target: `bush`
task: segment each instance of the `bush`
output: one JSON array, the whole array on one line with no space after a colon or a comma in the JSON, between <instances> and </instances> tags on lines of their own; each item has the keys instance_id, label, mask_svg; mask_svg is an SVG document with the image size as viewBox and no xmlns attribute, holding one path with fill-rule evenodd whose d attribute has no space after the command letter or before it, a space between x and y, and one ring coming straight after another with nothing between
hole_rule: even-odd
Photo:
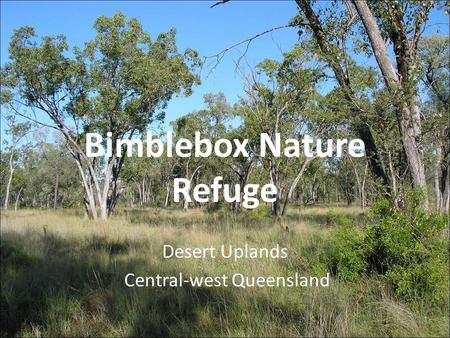
<instances>
[{"instance_id":1,"label":"bush","mask_svg":"<svg viewBox=\"0 0 450 338\"><path fill-rule=\"evenodd\" d=\"M374 248L371 261L375 268L384 274L393 285L396 293L409 300L419 297L427 297L433 302L446 302L448 290L448 239L444 232L446 225L446 218L438 215L423 212L419 207L421 201L417 194L411 193L407 200L407 204L403 211L392 207L386 208L386 201L381 202L384 206L378 205L374 210L374 216L380 217L379 224L370 228L370 239Z\"/></svg>"},{"instance_id":2,"label":"bush","mask_svg":"<svg viewBox=\"0 0 450 338\"><path fill-rule=\"evenodd\" d=\"M326 215L327 219L327 224L346 226L350 226L352 223L352 221L348 215L341 213L339 213L333 210L329 210Z\"/></svg>"},{"instance_id":3,"label":"bush","mask_svg":"<svg viewBox=\"0 0 450 338\"><path fill-rule=\"evenodd\" d=\"M421 201L417 194L413 193L408 196L405 208L401 210L394 207L389 201L383 200L377 203L371 210L371 224L363 227L354 227L347 226L339 227L336 231L333 243L332 263L335 268L337 275L344 279L353 279L362 274L375 273L382 274L392 286L397 294L406 300L410 301L420 297L425 297L435 304L442 304L446 302L448 291L448 240L444 232L447 218L422 211L419 207Z\"/></svg>"},{"instance_id":4,"label":"bush","mask_svg":"<svg viewBox=\"0 0 450 338\"><path fill-rule=\"evenodd\" d=\"M346 225L337 228L334 235L331 258L332 270L342 278L348 280L353 280L363 273L366 273L369 266L367 257L370 255L371 249L367 244L366 238L368 237L367 232L362 228Z\"/></svg>"}]
</instances>

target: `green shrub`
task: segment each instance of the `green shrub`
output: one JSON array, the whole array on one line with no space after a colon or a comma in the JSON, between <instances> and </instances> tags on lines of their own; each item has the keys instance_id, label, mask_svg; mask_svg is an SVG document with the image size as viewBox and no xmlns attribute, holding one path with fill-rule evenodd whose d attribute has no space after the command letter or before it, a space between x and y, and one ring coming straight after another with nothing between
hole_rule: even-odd
<instances>
[{"instance_id":1,"label":"green shrub","mask_svg":"<svg viewBox=\"0 0 450 338\"><path fill-rule=\"evenodd\" d=\"M341 226L349 226L353 223L352 222L351 218L347 215L342 213L339 213L333 210L329 210L326 215L327 219L327 223L329 224Z\"/></svg>"},{"instance_id":2,"label":"green shrub","mask_svg":"<svg viewBox=\"0 0 450 338\"><path fill-rule=\"evenodd\" d=\"M396 293L408 300L412 300L417 297L426 297L433 302L446 302L448 290L448 240L444 233L446 225L446 218L441 216L425 212L419 208L420 200L413 192L408 198L406 207L402 210L377 206L378 210L374 209L374 216L380 217L379 224L371 227L369 231L369 237L374 249L370 260L375 269L384 274L394 287Z\"/></svg>"},{"instance_id":3,"label":"green shrub","mask_svg":"<svg viewBox=\"0 0 450 338\"><path fill-rule=\"evenodd\" d=\"M448 239L444 232L447 218L422 211L419 207L421 201L417 194L412 193L408 196L405 207L401 210L394 207L389 201L381 200L371 210L371 224L363 227L351 226L343 226L336 228L332 243L333 249L331 263L337 275L344 279L354 279L361 274L374 273L383 275L392 286L397 294L406 300L411 301L420 297L424 297L436 304L442 304L446 302L448 291Z\"/></svg>"},{"instance_id":4,"label":"green shrub","mask_svg":"<svg viewBox=\"0 0 450 338\"><path fill-rule=\"evenodd\" d=\"M347 225L338 227L335 231L333 240L331 262L332 268L342 279L353 280L361 274L366 272L369 266L367 258L370 254L370 249L366 240L368 234L362 228Z\"/></svg>"},{"instance_id":5,"label":"green shrub","mask_svg":"<svg viewBox=\"0 0 450 338\"><path fill-rule=\"evenodd\" d=\"M245 211L241 213L243 218L245 218L247 222L254 223L260 223L267 219L270 215L270 210L264 205L260 205L258 208L245 210Z\"/></svg>"}]
</instances>

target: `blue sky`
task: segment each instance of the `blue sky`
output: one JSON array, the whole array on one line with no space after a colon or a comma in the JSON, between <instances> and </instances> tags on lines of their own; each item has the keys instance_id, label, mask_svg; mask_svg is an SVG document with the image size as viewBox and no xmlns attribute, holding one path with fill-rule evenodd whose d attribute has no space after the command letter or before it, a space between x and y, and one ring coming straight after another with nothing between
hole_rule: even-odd
<instances>
[{"instance_id":1,"label":"blue sky","mask_svg":"<svg viewBox=\"0 0 450 338\"><path fill-rule=\"evenodd\" d=\"M1 1L1 65L8 59L8 43L14 29L26 25L34 26L39 35L47 35L66 34L70 46L81 45L95 36L92 26L95 19L102 15L110 16L120 10L128 17L138 18L145 30L155 37L161 32L167 31L172 27L177 27L177 41L179 49L192 48L198 50L201 56L212 55L233 44L269 28L286 24L296 13L295 1L231 1L225 5L209 8L215 1L57 1ZM213 92L223 91L230 103L234 103L242 92L242 78L235 70L235 62L243 52L243 47L230 51L210 76L206 66L202 74L202 84L195 88L193 96L176 98L171 101L167 110L166 123L181 115L203 107L203 94ZM296 29L287 28L272 33L253 41L247 54L248 63L253 66L265 58L281 58L281 52L289 50L297 41ZM426 33L439 30L444 34L448 34L448 18L443 11L433 11Z\"/></svg>"},{"instance_id":2,"label":"blue sky","mask_svg":"<svg viewBox=\"0 0 450 338\"><path fill-rule=\"evenodd\" d=\"M62 32L67 36L69 45L80 45L94 37L92 26L94 20L101 15L111 16L117 11L121 11L128 17L137 18L142 24L144 29L154 37L161 32L167 31L172 27L177 27L177 42L179 49L192 48L198 50L201 56L212 55L237 42L271 27L286 24L291 17L295 15L296 7L294 1L270 2L233 2L210 9L211 1L161 1L145 2L141 1L107 2L78 2L74 1L60 2L1 2L1 56L2 64L7 60L9 39L14 29L24 25L34 26L39 35L54 35ZM202 75L202 84L194 89L194 93L189 97L180 97L172 100L167 110L166 121L170 121L183 114L203 107L203 93L223 91L230 102L234 103L242 92L242 78L236 71L234 63L242 53L242 48L231 51L211 74L205 66ZM287 52L296 41L296 33L294 29L285 29L254 41L247 55L248 61L253 66L266 57L277 58L281 56L280 49Z\"/></svg>"}]
</instances>

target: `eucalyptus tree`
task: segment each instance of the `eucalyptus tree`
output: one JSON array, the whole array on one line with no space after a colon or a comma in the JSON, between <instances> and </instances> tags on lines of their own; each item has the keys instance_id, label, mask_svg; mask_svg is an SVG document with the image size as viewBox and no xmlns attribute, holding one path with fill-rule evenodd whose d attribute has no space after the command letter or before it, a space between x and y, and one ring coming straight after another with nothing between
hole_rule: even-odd
<instances>
[{"instance_id":1,"label":"eucalyptus tree","mask_svg":"<svg viewBox=\"0 0 450 338\"><path fill-rule=\"evenodd\" d=\"M250 146L248 150L248 156L228 157L221 160L222 165L231 172L229 176L231 181L243 187L247 184L250 179L257 162L257 157L254 152L254 145L255 139L250 136L245 125L239 125L239 126L228 131L223 137L231 140L232 139L238 139L242 141L245 139L249 142ZM236 104L233 108L233 115L242 117L239 104ZM232 206L232 210L236 212L240 211L241 202L235 201ZM241 189L240 201L243 201L244 190Z\"/></svg>"},{"instance_id":2,"label":"eucalyptus tree","mask_svg":"<svg viewBox=\"0 0 450 338\"><path fill-rule=\"evenodd\" d=\"M435 180L436 208L441 211L449 212L449 177L450 173L449 169L450 161L450 128L449 124L450 104L450 64L449 57L450 49L449 45L450 41L448 36L438 35L437 34L425 37L420 41L418 54L421 78L426 90L426 108L424 112L425 119L424 126L424 132L427 142L432 145L430 153L435 155L434 167L435 175Z\"/></svg>"},{"instance_id":3,"label":"eucalyptus tree","mask_svg":"<svg viewBox=\"0 0 450 338\"><path fill-rule=\"evenodd\" d=\"M56 141L49 142L44 140L34 143L21 152L19 168L20 177L14 177L16 204L34 207L45 207L49 208L70 207L79 207L81 204L82 190L76 165L64 142L57 139Z\"/></svg>"},{"instance_id":4,"label":"eucalyptus tree","mask_svg":"<svg viewBox=\"0 0 450 338\"><path fill-rule=\"evenodd\" d=\"M308 59L301 48L296 47L289 52L285 53L283 61L278 61L266 59L257 66L257 73L249 77L247 81L246 97L241 100L240 107L244 127L251 140L257 140L262 133L267 133L274 145L278 134L282 141L289 138L300 138L306 133L319 135L321 128L320 124L310 123L311 111L316 109L314 103L317 96L316 86L323 74L320 69L306 67ZM272 215L281 216L286 213L289 201L309 164L313 158L301 156L290 158L283 156L276 157L271 153L263 158L258 155L258 159L268 172L271 184L277 187L276 201L272 204ZM258 148L258 142L249 142ZM260 153L256 148L254 154Z\"/></svg>"},{"instance_id":5,"label":"eucalyptus tree","mask_svg":"<svg viewBox=\"0 0 450 338\"><path fill-rule=\"evenodd\" d=\"M426 194L426 183L423 159L422 131L418 101L418 73L417 50L431 9L438 4L434 1L367 1L363 0L322 2L307 0L295 0L301 13L293 19L288 26L299 27L299 35L307 31L311 32L317 47L316 54L320 60L328 64L345 99L351 107L351 115L364 117L366 110L360 103L360 98L355 92L356 83L351 75L352 58L349 48L352 46L374 56L387 88L390 92L395 108L397 123L413 187L422 190L425 196L424 208L428 208L428 200ZM390 187L389 177L381 160L379 149L370 126L361 118L353 121L353 126L361 139L365 142L367 155L372 172L381 179L386 187ZM388 50L392 45L395 61L390 57ZM253 39L248 39L244 42L249 43Z\"/></svg>"},{"instance_id":6,"label":"eucalyptus tree","mask_svg":"<svg viewBox=\"0 0 450 338\"><path fill-rule=\"evenodd\" d=\"M10 193L13 177L16 168L17 162L17 158L18 148L21 142L24 138L31 130L31 124L28 122L17 122L17 115L6 115L4 118L7 126L6 133L9 136L8 141L5 141L7 151L8 155L8 165L7 169L8 173L5 177L6 181L5 184L5 188L3 206L4 209L7 210L9 205Z\"/></svg>"},{"instance_id":7,"label":"eucalyptus tree","mask_svg":"<svg viewBox=\"0 0 450 338\"><path fill-rule=\"evenodd\" d=\"M170 182L172 178L173 167L175 162L175 157L168 157L165 152L159 157L149 157L135 158L131 161L125 162L122 174L123 187L130 205L148 206L150 205L159 206L163 205L167 207L170 203Z\"/></svg>"},{"instance_id":8,"label":"eucalyptus tree","mask_svg":"<svg viewBox=\"0 0 450 338\"><path fill-rule=\"evenodd\" d=\"M117 13L111 17L100 16L93 25L97 35L81 49L76 47L70 52L65 35L45 36L39 40L32 27L23 27L15 31L10 41L9 52L10 61L2 69L2 103L19 114L35 122L57 130L62 134L78 168L85 195L86 206L92 218L97 219L99 208L101 220L106 220L116 204L120 189L120 174L125 158L117 155L116 143L118 139L138 137L152 122L163 119L163 110L171 98L177 94L191 95L192 86L199 83L199 77L194 73L200 62L195 51L188 49L182 53L178 51L175 39L175 29L160 34L153 41L135 18L127 20L123 14ZM113 145L112 156L105 158L88 158L85 149L86 132L96 132L104 136L109 133ZM17 109L17 104L25 109Z\"/></svg>"},{"instance_id":9,"label":"eucalyptus tree","mask_svg":"<svg viewBox=\"0 0 450 338\"><path fill-rule=\"evenodd\" d=\"M355 78L353 69L355 64L352 59L348 44L348 40L352 38L355 22L355 15L341 6L335 1L327 5L316 12L311 1L305 0L295 0L300 9L300 13L292 19L292 25L299 27L299 35L304 36L306 32L312 32L312 51L315 58L329 66L337 83L337 89L342 97L341 104L345 106L348 112L348 122L365 144L366 154L371 170L375 176L380 178L386 190L389 190L390 182L381 158L378 144L373 134L372 128L366 123L365 116L367 112L366 106L357 93L360 82Z\"/></svg>"},{"instance_id":10,"label":"eucalyptus tree","mask_svg":"<svg viewBox=\"0 0 450 338\"><path fill-rule=\"evenodd\" d=\"M346 5L343 10L345 21L331 18L331 14L335 16L337 6L335 1L324 8L315 8L312 2L308 0L296 0L301 12L319 47L323 57L333 70L340 87L345 88L349 101L354 98L352 91L351 81L346 74L345 70L346 50L345 38L353 31L359 32L351 27L360 22L363 28L362 32L358 37L369 53L374 56L387 88L390 92L393 100L404 152L414 187L422 190L426 198L426 183L422 149L422 131L417 97L418 67L417 56L418 46L431 8L436 4L432 1L425 1L421 2L413 1L352 1L353 6L348 2L342 2ZM393 47L395 62L388 53L389 46ZM425 198L424 208L428 208L428 199ZM354 112L359 112L357 106Z\"/></svg>"},{"instance_id":11,"label":"eucalyptus tree","mask_svg":"<svg viewBox=\"0 0 450 338\"><path fill-rule=\"evenodd\" d=\"M417 53L420 40L430 11L434 5L434 1L424 1L420 2L412 1L404 3L400 1L392 1L387 3L359 1L353 0L354 5L364 27L379 67L385 81L386 86L392 93L399 128L414 187L421 190L425 195L424 207L428 208L427 190L422 150L422 132L420 112L418 104L418 89L417 84L419 80L418 71L419 67ZM388 44L385 40L385 35L391 40L395 58L395 62L389 57Z\"/></svg>"},{"instance_id":12,"label":"eucalyptus tree","mask_svg":"<svg viewBox=\"0 0 450 338\"><path fill-rule=\"evenodd\" d=\"M196 133L199 133L201 138L205 138L209 140L213 143L217 140L226 137L230 127L229 123L232 117L231 108L222 92L216 94L210 93L204 95L205 108L185 115L172 122L172 126L174 133L174 139L178 140L182 138L194 141ZM226 174L230 169L223 164L228 160L219 158L211 154L211 156L206 157L199 157L177 158L173 168L173 175L179 177L183 177L187 179L191 182L197 182L201 179L204 181L211 181L219 171L227 180ZM186 200L183 205L184 211L190 206Z\"/></svg>"},{"instance_id":13,"label":"eucalyptus tree","mask_svg":"<svg viewBox=\"0 0 450 338\"><path fill-rule=\"evenodd\" d=\"M350 109L351 116L357 117L349 120L353 129L364 142L371 172L383 182L387 194L396 195L389 190L396 184L390 181L387 165L382 161L379 143L374 136L373 127L366 122L367 109L355 91L359 84L352 76L351 68L354 63L352 59L362 59L365 63L373 56L393 103L397 128L399 132L405 163L413 187L422 191L425 196L422 208L428 209L425 169L423 158L424 149L420 107L418 82L420 78L420 69L418 59L418 52L430 11L434 8L442 9L449 2L401 0L384 1L348 0L341 1L335 0L325 2L310 0L294 0L299 8L299 14L286 25L272 28L225 49L212 57L219 61L227 51L236 46L244 44L248 46L254 39L278 29L289 27L298 27L299 36L304 37L306 32L310 32L314 42L313 48L316 59L326 63L332 72L343 97Z\"/></svg>"}]
</instances>

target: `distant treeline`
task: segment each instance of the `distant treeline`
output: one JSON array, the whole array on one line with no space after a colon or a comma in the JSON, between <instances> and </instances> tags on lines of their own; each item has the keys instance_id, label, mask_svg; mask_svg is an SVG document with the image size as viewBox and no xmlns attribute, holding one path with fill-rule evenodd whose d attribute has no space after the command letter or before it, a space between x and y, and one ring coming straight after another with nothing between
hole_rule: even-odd
<instances>
[{"instance_id":1,"label":"distant treeline","mask_svg":"<svg viewBox=\"0 0 450 338\"><path fill-rule=\"evenodd\" d=\"M3 207L44 207L83 206L88 217L106 220L117 205L173 206L171 191L174 178L183 178L196 185L200 183L209 184L219 174L228 185L272 184L278 192L270 205L273 215L283 216L292 202L304 205L319 203L359 203L363 208L381 197L389 198L398 209L404 206L406 192L412 189L422 191L422 210L449 211L449 176L450 130L448 122L449 102L449 37L440 35L423 36L431 10L443 10L442 5L432 2L373 2L360 1L313 4L308 0L296 0L299 11L288 25L299 29L299 42L279 60L264 59L254 69L240 70L245 83L239 102L230 105L222 93L204 95L205 106L184 115L171 123L174 141L195 138L195 133L214 142L218 140L246 140L246 156L233 157L183 158L129 158L117 156L117 140L138 138L165 118L163 111L174 94L190 95L200 80L198 73L203 61L195 50L177 51L175 29L151 39L136 19L129 20L121 13L97 19L93 25L97 35L82 48L73 48L73 56L68 56L69 47L64 35L39 38L32 27L18 28L11 37L8 62L2 66L2 111L7 133L1 159L2 191ZM361 139L365 146L365 158L355 158L346 153L341 157L319 158L304 156L293 157L261 156L260 134L266 135L271 142L301 139L307 134L314 138L345 139ZM91 158L86 154L86 136L93 132L111 141L111 156ZM176 205L182 208L199 207L218 208L222 203L203 203L184 201ZM51 140L36 136L37 129L57 132ZM225 205L234 211L240 211L240 202ZM219 63L226 49L216 57Z\"/></svg>"}]
</instances>

